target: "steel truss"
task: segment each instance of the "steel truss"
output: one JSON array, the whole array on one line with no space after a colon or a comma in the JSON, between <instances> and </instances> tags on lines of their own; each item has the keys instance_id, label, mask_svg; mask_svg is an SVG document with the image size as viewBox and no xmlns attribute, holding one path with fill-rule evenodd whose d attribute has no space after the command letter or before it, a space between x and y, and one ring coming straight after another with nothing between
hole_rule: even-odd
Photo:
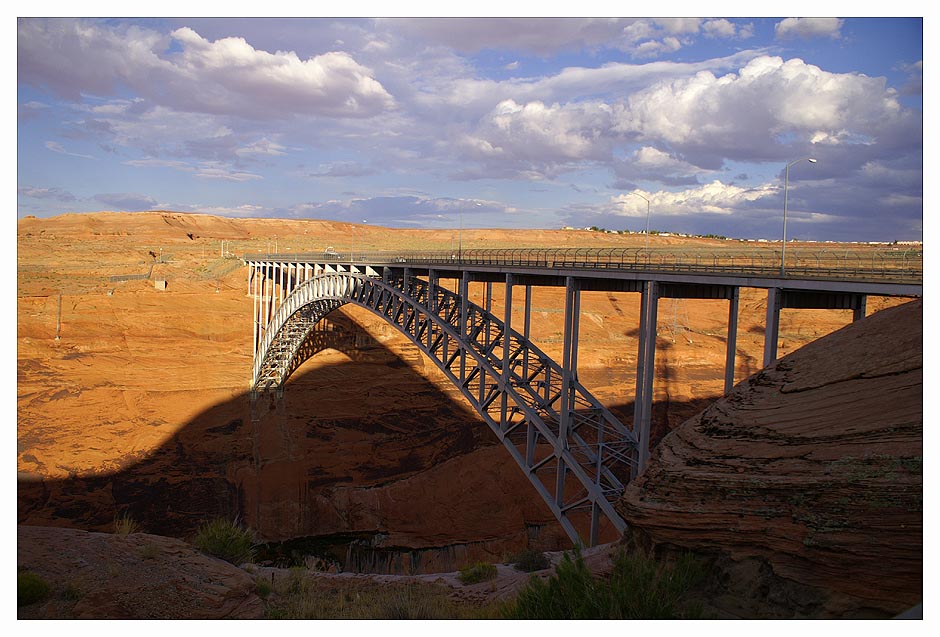
<instances>
[{"instance_id":1,"label":"steel truss","mask_svg":"<svg viewBox=\"0 0 940 637\"><path fill-rule=\"evenodd\" d=\"M251 395L273 390L281 393L289 375L302 361L310 337L320 319L347 302L379 314L417 345L463 393L530 480L574 543L595 546L603 526L621 534L627 526L613 506L636 471L640 460L638 439L577 381L575 370L578 295L570 286L566 312L565 365L557 364L520 333L505 325L511 322L512 275L507 275L505 322L468 300L468 276L460 280L460 295L437 285L435 275L427 281L409 275L407 270L401 275L378 278L357 272L331 272L314 275L299 283L275 310L257 343Z\"/></svg>"}]
</instances>

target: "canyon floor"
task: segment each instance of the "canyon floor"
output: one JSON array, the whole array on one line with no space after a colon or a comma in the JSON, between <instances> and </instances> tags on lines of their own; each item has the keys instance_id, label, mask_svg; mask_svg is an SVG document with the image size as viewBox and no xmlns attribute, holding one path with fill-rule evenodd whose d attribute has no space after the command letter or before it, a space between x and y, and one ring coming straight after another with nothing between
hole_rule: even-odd
<instances>
[{"instance_id":1,"label":"canyon floor","mask_svg":"<svg viewBox=\"0 0 940 637\"><path fill-rule=\"evenodd\" d=\"M454 231L396 230L323 221L234 219L157 212L76 214L47 219L23 218L17 224L17 422L18 524L96 532L111 530L116 515L131 515L146 533L186 540L200 523L214 516L238 516L268 542L314 537L336 539L322 550L358 571L414 574L448 572L478 560L498 562L527 546L551 552L570 548L570 542L509 457L440 371L389 324L361 309L343 307L331 316L338 340L295 371L280 402L251 406L247 393L251 366L252 304L241 254L263 252L316 252L330 246L360 250L451 249L456 238ZM727 304L719 301L660 301L653 418L655 443L722 396ZM618 416L630 420L636 361L639 294L583 293L579 379ZM464 230L460 239L464 247L551 246L640 246L645 237L578 231ZM766 294L758 289L741 291L736 381L760 372ZM851 322L851 311L783 310L779 355L783 356ZM564 289L538 288L533 294L533 341L550 355L560 358ZM650 237L654 248L694 241L701 245L722 245L717 240ZM901 304L901 300L869 298L868 314ZM494 305L501 303L499 286L494 286ZM147 279L111 280L146 273ZM480 303L482 288L470 292Z\"/></svg>"}]
</instances>

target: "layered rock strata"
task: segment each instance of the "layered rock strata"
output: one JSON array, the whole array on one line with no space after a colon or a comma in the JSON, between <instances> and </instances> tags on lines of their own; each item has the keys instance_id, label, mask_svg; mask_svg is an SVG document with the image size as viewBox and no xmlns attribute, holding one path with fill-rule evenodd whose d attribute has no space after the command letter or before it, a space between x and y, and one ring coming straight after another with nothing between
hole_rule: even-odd
<instances>
[{"instance_id":1,"label":"layered rock strata","mask_svg":"<svg viewBox=\"0 0 940 637\"><path fill-rule=\"evenodd\" d=\"M922 479L923 437L922 300L880 312L801 348L738 385L731 393L665 436L645 473L629 486L618 507L630 524L629 541L662 549L690 549L715 558L717 603L731 615L787 617L857 617L895 615L921 601L923 580L923 540Z\"/></svg>"}]
</instances>

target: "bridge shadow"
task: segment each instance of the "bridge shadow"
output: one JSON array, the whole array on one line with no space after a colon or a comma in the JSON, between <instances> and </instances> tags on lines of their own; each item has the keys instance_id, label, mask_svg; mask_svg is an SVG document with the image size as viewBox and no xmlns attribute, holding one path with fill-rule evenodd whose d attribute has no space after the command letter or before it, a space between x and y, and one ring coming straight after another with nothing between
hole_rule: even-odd
<instances>
[{"instance_id":1,"label":"bridge shadow","mask_svg":"<svg viewBox=\"0 0 940 637\"><path fill-rule=\"evenodd\" d=\"M120 471L41 481L19 480L17 487L19 524L60 526L110 532L116 515L129 514L145 532L187 538L208 518L239 516L267 542L316 536L350 538L378 553L412 551L404 566L387 556L381 564L360 555L355 560L363 570L410 571L450 570L476 559L499 559L528 546L542 550L570 548L569 540L533 487L476 413L463 400L457 389L443 390L426 378L438 369L414 347L393 352L346 315L335 311L303 346L309 363L299 364L280 399L267 393L252 405L247 391L196 416L156 450ZM657 441L674 425L706 407L713 399L653 406L653 441ZM632 420L633 403L609 406L627 424ZM412 547L423 547L418 566Z\"/></svg>"}]
</instances>

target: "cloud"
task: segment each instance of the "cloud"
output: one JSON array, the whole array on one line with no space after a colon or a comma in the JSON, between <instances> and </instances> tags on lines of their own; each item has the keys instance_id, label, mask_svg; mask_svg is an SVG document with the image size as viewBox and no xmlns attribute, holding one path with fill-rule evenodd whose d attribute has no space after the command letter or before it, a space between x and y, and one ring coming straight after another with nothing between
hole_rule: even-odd
<instances>
[{"instance_id":1,"label":"cloud","mask_svg":"<svg viewBox=\"0 0 940 637\"><path fill-rule=\"evenodd\" d=\"M474 54L486 49L525 52L545 56L573 49L616 49L641 56L676 50L681 47L685 38L693 37L706 28L708 37L734 37L734 25L729 21L707 21L697 18L581 18L508 17L504 18L417 18L380 20L377 24L402 38L442 45L464 54Z\"/></svg>"},{"instance_id":2,"label":"cloud","mask_svg":"<svg viewBox=\"0 0 940 637\"><path fill-rule=\"evenodd\" d=\"M712 39L723 38L747 37L741 33L748 34L752 32L746 29L747 25L743 25L740 29L736 24L726 19L716 19L706 20L702 25L702 31L705 36Z\"/></svg>"},{"instance_id":3,"label":"cloud","mask_svg":"<svg viewBox=\"0 0 940 637\"><path fill-rule=\"evenodd\" d=\"M285 155L286 147L281 145L266 138L262 138L250 144L242 147L235 150L235 154L241 157L262 155L271 156Z\"/></svg>"},{"instance_id":4,"label":"cloud","mask_svg":"<svg viewBox=\"0 0 940 637\"><path fill-rule=\"evenodd\" d=\"M724 159L763 160L779 157L780 150L795 145L807 150L813 140L850 147L909 130L908 135L918 128L910 114L903 110L894 91L886 87L884 78L874 78L854 73L830 73L796 58L785 61L778 57L761 56L750 61L739 72L718 76L704 70L690 77L664 81L633 94L615 109L616 131L627 138L667 144L700 167L718 168Z\"/></svg>"},{"instance_id":5,"label":"cloud","mask_svg":"<svg viewBox=\"0 0 940 637\"><path fill-rule=\"evenodd\" d=\"M667 185L689 185L697 182L697 176L706 172L675 155L650 146L643 146L635 151L632 155L619 159L615 159L613 165L614 174L619 178L613 187L627 189L634 189L633 180L647 180L661 183Z\"/></svg>"},{"instance_id":6,"label":"cloud","mask_svg":"<svg viewBox=\"0 0 940 637\"><path fill-rule=\"evenodd\" d=\"M172 168L184 171L193 171L194 169L191 165L185 162L176 160L168 160L153 158L147 158L149 159L130 160L123 162L126 165L137 167L152 168Z\"/></svg>"},{"instance_id":7,"label":"cloud","mask_svg":"<svg viewBox=\"0 0 940 637\"><path fill-rule=\"evenodd\" d=\"M628 20L599 18L550 18L526 17L522 18L417 18L381 20L377 24L407 39L419 38L427 42L444 45L463 53L474 53L487 49L504 49L533 52L539 55L546 55L568 49L599 46L617 37Z\"/></svg>"},{"instance_id":8,"label":"cloud","mask_svg":"<svg viewBox=\"0 0 940 637\"><path fill-rule=\"evenodd\" d=\"M88 155L75 153L67 151L61 144L55 141L46 141L44 145L47 149L60 154L87 159L96 159L95 157Z\"/></svg>"},{"instance_id":9,"label":"cloud","mask_svg":"<svg viewBox=\"0 0 940 637\"><path fill-rule=\"evenodd\" d=\"M561 105L557 104L547 105L537 101L521 104L509 99L499 103L480 123L476 130L461 137L457 143L464 157L485 163L495 172L508 168L547 175L553 174L585 161L604 159L609 152L609 145L603 138L603 132L610 129L611 112L607 105L597 102Z\"/></svg>"},{"instance_id":10,"label":"cloud","mask_svg":"<svg viewBox=\"0 0 940 637\"><path fill-rule=\"evenodd\" d=\"M70 192L57 188L18 187L17 194L20 196L36 199L50 199L62 202L71 202L76 201L76 197Z\"/></svg>"},{"instance_id":11,"label":"cloud","mask_svg":"<svg viewBox=\"0 0 940 637\"><path fill-rule=\"evenodd\" d=\"M395 106L394 100L367 68L356 62L347 52L333 51L302 60L293 52L257 50L238 36L209 41L187 26L175 30L167 36L137 26L109 27L96 22L67 19L19 19L18 24L18 81L51 88L59 94L76 100L83 93L112 95L121 83L130 87L142 98L178 111L235 115L264 120L296 115L347 118L372 116Z\"/></svg>"},{"instance_id":12,"label":"cloud","mask_svg":"<svg viewBox=\"0 0 940 637\"><path fill-rule=\"evenodd\" d=\"M146 195L134 193L104 193L94 195L93 199L113 209L120 211L142 211L155 209L159 203L153 198Z\"/></svg>"},{"instance_id":13,"label":"cloud","mask_svg":"<svg viewBox=\"0 0 940 637\"><path fill-rule=\"evenodd\" d=\"M829 37L837 40L841 35L840 31L844 21L837 18L815 17L811 18L786 18L775 25L775 37L781 40L799 38Z\"/></svg>"},{"instance_id":14,"label":"cloud","mask_svg":"<svg viewBox=\"0 0 940 637\"><path fill-rule=\"evenodd\" d=\"M262 175L233 169L220 163L210 162L206 162L196 168L194 176L201 179L219 180L236 182L240 182L263 179Z\"/></svg>"},{"instance_id":15,"label":"cloud","mask_svg":"<svg viewBox=\"0 0 940 637\"><path fill-rule=\"evenodd\" d=\"M650 201L650 209L655 211L657 216L664 215L732 215L744 204L748 204L770 196L777 196L778 186L770 184L749 188L728 184L715 180L710 183L677 192L654 192L638 191ZM609 200L608 212L621 216L634 217L645 217L647 213L647 204L643 199L629 194L619 194Z\"/></svg>"},{"instance_id":16,"label":"cloud","mask_svg":"<svg viewBox=\"0 0 940 637\"><path fill-rule=\"evenodd\" d=\"M356 162L344 162L340 161L320 165L317 172L308 173L313 177L358 177L371 175L377 172L375 168L362 165Z\"/></svg>"},{"instance_id":17,"label":"cloud","mask_svg":"<svg viewBox=\"0 0 940 637\"><path fill-rule=\"evenodd\" d=\"M902 95L908 95L923 96L923 61L920 60L912 64L901 64L900 69L908 75L908 79L904 86L899 90Z\"/></svg>"},{"instance_id":18,"label":"cloud","mask_svg":"<svg viewBox=\"0 0 940 637\"><path fill-rule=\"evenodd\" d=\"M484 225L491 219L500 219L494 225L505 226L505 216L518 213L516 209L503 203L485 200L456 198L437 198L418 195L388 195L390 196L359 197L343 200L335 199L322 202L310 202L298 204L288 209L288 214L293 217L332 219L357 223L366 222L379 225L402 226L432 226L457 228L463 218L466 227Z\"/></svg>"}]
</instances>

